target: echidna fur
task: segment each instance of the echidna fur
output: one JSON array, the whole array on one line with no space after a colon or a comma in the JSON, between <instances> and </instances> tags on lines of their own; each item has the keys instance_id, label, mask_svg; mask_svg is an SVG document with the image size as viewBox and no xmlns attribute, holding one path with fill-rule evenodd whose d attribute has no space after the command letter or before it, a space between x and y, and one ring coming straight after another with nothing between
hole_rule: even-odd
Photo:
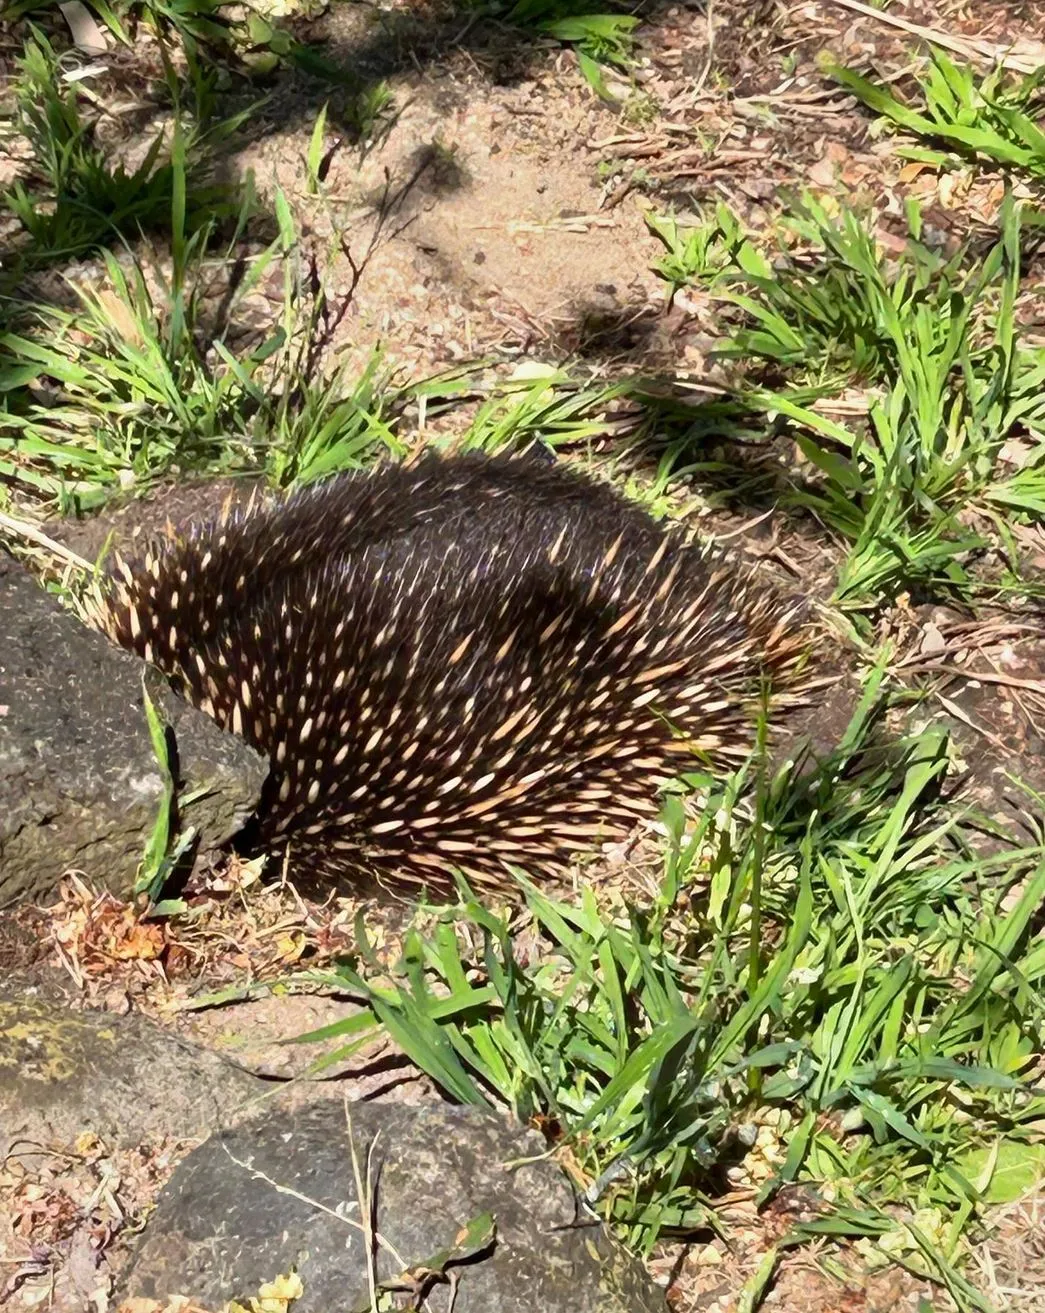
<instances>
[{"instance_id":1,"label":"echidna fur","mask_svg":"<svg viewBox=\"0 0 1045 1313\"><path fill-rule=\"evenodd\" d=\"M577 853L625 835L657 806L658 787L703 762L728 766L749 752L763 677L769 677L783 702L798 700L805 647L797 609L750 574L667 528L601 482L529 459L426 455L414 463L332 478L290 496L238 509L151 544L137 561L117 560L96 595L95 621L118 643L161 668L189 700L267 755L271 767L255 826L262 851L290 850L292 870L338 883L362 877L438 888L456 866L479 886L504 887L507 861L536 873L561 871Z\"/></svg>"}]
</instances>

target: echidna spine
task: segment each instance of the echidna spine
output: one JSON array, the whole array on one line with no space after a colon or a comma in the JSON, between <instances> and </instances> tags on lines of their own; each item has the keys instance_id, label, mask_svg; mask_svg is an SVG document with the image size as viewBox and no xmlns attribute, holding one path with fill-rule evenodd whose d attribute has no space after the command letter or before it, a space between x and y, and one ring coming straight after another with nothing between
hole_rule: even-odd
<instances>
[{"instance_id":1,"label":"echidna spine","mask_svg":"<svg viewBox=\"0 0 1045 1313\"><path fill-rule=\"evenodd\" d=\"M455 865L479 882L500 884L507 861L538 871L557 870L601 839L617 839L657 804L657 789L700 759L729 766L748 752L763 678L774 684L779 706L801 698L806 646L796 605L599 483L563 470L505 458L428 456L409 467L390 465L366 475L343 475L284 499L256 502L149 545L139 560L118 562L98 595L97 621L116 641L164 670L192 702L266 754L271 768L257 822L259 843L274 850L289 842L295 868L321 876L366 875L438 885Z\"/></svg>"}]
</instances>

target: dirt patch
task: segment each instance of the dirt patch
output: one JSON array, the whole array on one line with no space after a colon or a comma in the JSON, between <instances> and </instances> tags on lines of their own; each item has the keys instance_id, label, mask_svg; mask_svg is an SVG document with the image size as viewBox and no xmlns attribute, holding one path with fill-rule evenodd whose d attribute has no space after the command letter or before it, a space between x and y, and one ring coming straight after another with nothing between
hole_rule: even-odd
<instances>
[{"instance_id":1,"label":"dirt patch","mask_svg":"<svg viewBox=\"0 0 1045 1313\"><path fill-rule=\"evenodd\" d=\"M910 729L932 720L944 722L950 729L964 775L963 794L983 815L1004 826L1021 825L1035 808L1032 800L1019 784L1039 788L1045 750L1045 622L1032 614L990 613L974 619L945 608L924 606L893 616L893 636L898 648L893 670L901 683L927 694L925 701L903 718Z\"/></svg>"},{"instance_id":2,"label":"dirt patch","mask_svg":"<svg viewBox=\"0 0 1045 1313\"><path fill-rule=\"evenodd\" d=\"M1045 1189L1039 1189L1018 1202L996 1210L990 1221L991 1231L986 1241L974 1250L974 1259L982 1275L984 1289L998 1307L1013 1313L1037 1313L1045 1304Z\"/></svg>"},{"instance_id":3,"label":"dirt patch","mask_svg":"<svg viewBox=\"0 0 1045 1313\"><path fill-rule=\"evenodd\" d=\"M843 1275L828 1275L818 1261L819 1251L815 1245L796 1253L783 1253L776 1269L773 1285L762 1306L767 1312L786 1309L786 1313L895 1313L920 1313L923 1299L941 1313L954 1306L931 1285L896 1267L870 1273L856 1251L842 1252L835 1262ZM753 1207L735 1206L728 1245L718 1239L690 1247L681 1261L667 1297L673 1313L734 1313L738 1307L737 1292L752 1280L769 1247L786 1227L789 1205L782 1197L778 1207L769 1210L776 1215L760 1220L755 1217Z\"/></svg>"},{"instance_id":4,"label":"dirt patch","mask_svg":"<svg viewBox=\"0 0 1045 1313\"><path fill-rule=\"evenodd\" d=\"M594 316L639 316L663 295L648 267L658 250L635 203L604 212L604 193L593 165L592 141L613 130L613 118L571 79L550 73L508 88L493 84L461 56L422 76L396 78L393 84L399 110L387 135L361 162L348 148L334 153L326 179L327 198L321 208L306 195L305 163L310 127L275 130L237 156L237 168L253 169L263 191L276 182L294 199L307 227L316 234L341 233L342 252L328 268L329 291L337 297L355 290L340 342L366 350L379 343L412 374L429 372L511 344L528 325L582 324Z\"/></svg>"}]
</instances>

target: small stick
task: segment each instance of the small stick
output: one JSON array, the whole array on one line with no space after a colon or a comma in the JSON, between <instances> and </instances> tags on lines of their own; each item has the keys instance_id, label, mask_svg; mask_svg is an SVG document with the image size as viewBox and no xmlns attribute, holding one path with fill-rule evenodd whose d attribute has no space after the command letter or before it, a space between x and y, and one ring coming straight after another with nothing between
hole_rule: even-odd
<instances>
[{"instance_id":1,"label":"small stick","mask_svg":"<svg viewBox=\"0 0 1045 1313\"><path fill-rule=\"evenodd\" d=\"M950 36L944 32L923 26L889 13L875 9L859 0L828 0L828 2L894 27L968 58L997 61L1012 71L1028 74L1035 72L1045 58L1045 49L1036 60L1033 53L1023 54L1019 53L1005 54L1002 48L978 40L966 41Z\"/></svg>"},{"instance_id":2,"label":"small stick","mask_svg":"<svg viewBox=\"0 0 1045 1313\"><path fill-rule=\"evenodd\" d=\"M0 527L44 548L59 558L89 573L94 571L94 565L63 545L50 538L35 526L30 523L0 512Z\"/></svg>"},{"instance_id":3,"label":"small stick","mask_svg":"<svg viewBox=\"0 0 1045 1313\"><path fill-rule=\"evenodd\" d=\"M693 89L694 99L698 96L705 86L714 62L715 50L714 11L713 0L707 0L706 7L707 55L705 63L697 79Z\"/></svg>"}]
</instances>

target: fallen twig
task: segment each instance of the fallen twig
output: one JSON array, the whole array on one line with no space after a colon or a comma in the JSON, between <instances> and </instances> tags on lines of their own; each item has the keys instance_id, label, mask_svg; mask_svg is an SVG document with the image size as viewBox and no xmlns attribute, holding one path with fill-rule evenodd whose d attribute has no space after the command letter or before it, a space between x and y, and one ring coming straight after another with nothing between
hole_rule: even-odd
<instances>
[{"instance_id":1,"label":"fallen twig","mask_svg":"<svg viewBox=\"0 0 1045 1313\"><path fill-rule=\"evenodd\" d=\"M0 512L0 528L16 535L21 538L47 550L55 556L69 564L90 573L94 568L93 564L60 543L52 539L31 523Z\"/></svg>"},{"instance_id":2,"label":"fallen twig","mask_svg":"<svg viewBox=\"0 0 1045 1313\"><path fill-rule=\"evenodd\" d=\"M1007 49L981 39L956 37L937 29L929 28L888 12L876 9L860 0L827 0L838 6L906 32L971 60L1000 64L1008 70L1024 74L1032 74L1045 64L1045 46L1025 46Z\"/></svg>"}]
</instances>

